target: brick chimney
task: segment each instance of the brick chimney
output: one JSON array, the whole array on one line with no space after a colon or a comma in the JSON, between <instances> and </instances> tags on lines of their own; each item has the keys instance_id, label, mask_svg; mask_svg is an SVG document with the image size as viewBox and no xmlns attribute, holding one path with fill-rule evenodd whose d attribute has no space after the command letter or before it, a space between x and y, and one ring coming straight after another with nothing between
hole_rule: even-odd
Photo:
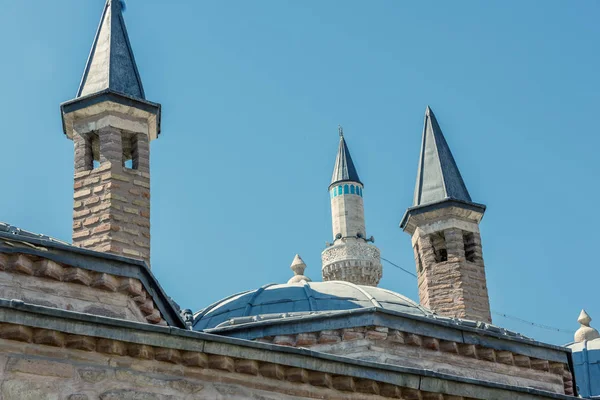
<instances>
[{"instance_id":1,"label":"brick chimney","mask_svg":"<svg viewBox=\"0 0 600 400\"><path fill-rule=\"evenodd\" d=\"M150 262L150 141L157 138L160 130L160 105L146 100L143 88L125 26L120 1L107 0L102 17L76 98L61 105L64 133L74 142L75 164L74 187L73 244L84 248L126 256Z\"/></svg>"},{"instance_id":2,"label":"brick chimney","mask_svg":"<svg viewBox=\"0 0 600 400\"><path fill-rule=\"evenodd\" d=\"M445 316L491 322L491 314L486 279L479 225L485 211L485 206L472 201L454 159L433 112L427 107L419 167L413 207L408 209L401 223L401 228L411 235L417 268L419 293L421 304Z\"/></svg>"}]
</instances>

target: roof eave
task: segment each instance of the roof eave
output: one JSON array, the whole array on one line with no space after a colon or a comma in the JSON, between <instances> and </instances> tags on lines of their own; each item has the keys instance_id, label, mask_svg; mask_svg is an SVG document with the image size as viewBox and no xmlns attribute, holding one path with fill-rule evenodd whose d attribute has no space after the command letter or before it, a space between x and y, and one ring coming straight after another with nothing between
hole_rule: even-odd
<instances>
[{"instance_id":1,"label":"roof eave","mask_svg":"<svg viewBox=\"0 0 600 400\"><path fill-rule=\"evenodd\" d=\"M400 228L404 230L410 217L416 215L421 214L439 209L453 206L477 212L483 215L486 210L486 206L483 204L451 198L447 198L442 200L408 208L404 214L400 223Z\"/></svg>"},{"instance_id":2,"label":"roof eave","mask_svg":"<svg viewBox=\"0 0 600 400\"><path fill-rule=\"evenodd\" d=\"M65 116L70 113L98 104L104 102L112 102L126 106L136 108L156 116L156 121L157 137L161 132L161 112L162 108L161 104L142 99L137 98L109 89L92 94L81 97L65 102L60 105L62 120L63 133L68 136L67 128L65 120Z\"/></svg>"},{"instance_id":3,"label":"roof eave","mask_svg":"<svg viewBox=\"0 0 600 400\"><path fill-rule=\"evenodd\" d=\"M88 270L103 272L123 276L126 268L133 267L136 272L130 271L130 277L136 277L147 284L147 288L160 311L170 325L184 329L187 328L178 312L173 306L166 293L144 261L113 254L91 250L54 241L0 231L0 238L17 240L56 251L40 250L36 247L26 248L2 248L0 252L23 252L58 262L73 265Z\"/></svg>"}]
</instances>

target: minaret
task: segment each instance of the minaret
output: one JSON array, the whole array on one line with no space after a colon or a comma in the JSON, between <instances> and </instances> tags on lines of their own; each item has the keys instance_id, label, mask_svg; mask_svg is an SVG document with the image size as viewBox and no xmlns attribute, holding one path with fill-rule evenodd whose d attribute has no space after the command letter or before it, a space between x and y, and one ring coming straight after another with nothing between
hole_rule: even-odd
<instances>
[{"instance_id":1,"label":"minaret","mask_svg":"<svg viewBox=\"0 0 600 400\"><path fill-rule=\"evenodd\" d=\"M491 322L491 316L479 228L479 224L487 207L472 201L450 150L432 110L427 106L425 117L420 158L413 206L407 210L400 225L402 229L411 235L417 268L419 293L421 304L445 316Z\"/></svg>"},{"instance_id":2,"label":"minaret","mask_svg":"<svg viewBox=\"0 0 600 400\"><path fill-rule=\"evenodd\" d=\"M367 239L363 203L363 187L349 152L341 127L339 127L340 142L332 179L329 189L332 215L333 241L322 253L322 275L324 281L338 280L351 282L360 285L377 286L382 274L382 268L379 249L368 242L374 238Z\"/></svg>"},{"instance_id":3,"label":"minaret","mask_svg":"<svg viewBox=\"0 0 600 400\"><path fill-rule=\"evenodd\" d=\"M75 163L74 189L73 243L84 248L141 259L150 264L150 167L149 142L157 138L160 131L161 106L146 100L122 14L122 3L118 0L107 0L85 69L76 98L61 105L64 132L74 143Z\"/></svg>"}]
</instances>

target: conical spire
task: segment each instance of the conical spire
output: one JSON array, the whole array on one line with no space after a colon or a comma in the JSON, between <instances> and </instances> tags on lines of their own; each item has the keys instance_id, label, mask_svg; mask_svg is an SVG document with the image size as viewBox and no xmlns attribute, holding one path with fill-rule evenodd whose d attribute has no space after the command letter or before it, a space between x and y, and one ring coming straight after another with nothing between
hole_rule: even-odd
<instances>
[{"instance_id":1,"label":"conical spire","mask_svg":"<svg viewBox=\"0 0 600 400\"><path fill-rule=\"evenodd\" d=\"M122 13L122 0L107 0L99 27L96 34L77 95L77 98L101 92L107 90L145 101L145 95L127 32Z\"/></svg>"},{"instance_id":2,"label":"conical spire","mask_svg":"<svg viewBox=\"0 0 600 400\"><path fill-rule=\"evenodd\" d=\"M359 177L353 162L343 134L343 129L340 125L338 128L340 137L339 147L334 168L332 179L330 186L336 183L347 181L362 183Z\"/></svg>"},{"instance_id":3,"label":"conical spire","mask_svg":"<svg viewBox=\"0 0 600 400\"><path fill-rule=\"evenodd\" d=\"M471 202L471 198L466 187L455 161L434 114L429 105L426 110L421 149L413 206L418 206L441 201L447 199L452 199Z\"/></svg>"}]
</instances>

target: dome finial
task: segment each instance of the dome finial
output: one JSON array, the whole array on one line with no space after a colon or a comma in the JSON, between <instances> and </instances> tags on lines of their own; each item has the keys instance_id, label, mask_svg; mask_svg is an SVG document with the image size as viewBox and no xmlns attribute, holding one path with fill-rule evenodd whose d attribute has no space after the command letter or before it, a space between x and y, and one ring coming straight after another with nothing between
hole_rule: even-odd
<instances>
[{"instance_id":1,"label":"dome finial","mask_svg":"<svg viewBox=\"0 0 600 400\"><path fill-rule=\"evenodd\" d=\"M575 333L574 338L575 342L581 342L589 340L592 340L600 338L600 333L595 329L590 326L591 321L592 319L586 311L582 309L582 310L578 318L578 322L579 322L581 326Z\"/></svg>"},{"instance_id":2,"label":"dome finial","mask_svg":"<svg viewBox=\"0 0 600 400\"><path fill-rule=\"evenodd\" d=\"M344 137L343 128L342 126L338 124L338 130L339 136L343 138Z\"/></svg>"},{"instance_id":3,"label":"dome finial","mask_svg":"<svg viewBox=\"0 0 600 400\"><path fill-rule=\"evenodd\" d=\"M303 281L310 282L310 278L309 278L304 275L305 268L306 270L306 265L300 256L296 254L292 263L290 267L293 271L294 275L288 282L288 284L299 283Z\"/></svg>"}]
</instances>

